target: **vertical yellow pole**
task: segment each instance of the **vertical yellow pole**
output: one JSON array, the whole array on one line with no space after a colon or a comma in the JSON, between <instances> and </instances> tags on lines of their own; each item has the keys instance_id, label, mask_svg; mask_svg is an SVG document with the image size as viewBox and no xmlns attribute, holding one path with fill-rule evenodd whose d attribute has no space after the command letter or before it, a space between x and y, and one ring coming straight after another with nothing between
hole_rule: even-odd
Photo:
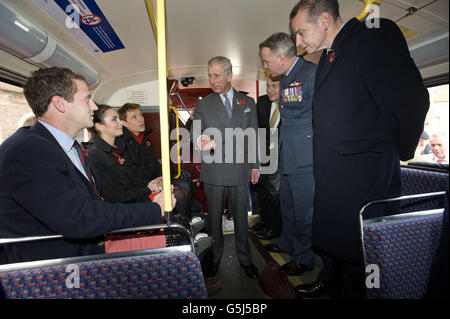
<instances>
[{"instance_id":1,"label":"vertical yellow pole","mask_svg":"<svg viewBox=\"0 0 450 319\"><path fill-rule=\"evenodd\" d=\"M169 136L168 113L167 88L166 59L166 48L165 25L165 0L157 0L157 37L158 59L158 70L159 92L160 118L161 140L161 146L163 186L165 206L165 212L169 212L173 210L171 199L170 163L169 146Z\"/></svg>"}]
</instances>

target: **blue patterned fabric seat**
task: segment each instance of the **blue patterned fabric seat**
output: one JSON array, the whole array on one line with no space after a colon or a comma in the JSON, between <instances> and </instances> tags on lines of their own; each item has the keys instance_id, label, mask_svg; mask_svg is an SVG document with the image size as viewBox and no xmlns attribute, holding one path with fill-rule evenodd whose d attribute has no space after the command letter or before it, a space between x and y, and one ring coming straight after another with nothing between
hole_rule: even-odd
<instances>
[{"instance_id":1,"label":"blue patterned fabric seat","mask_svg":"<svg viewBox=\"0 0 450 319\"><path fill-rule=\"evenodd\" d=\"M439 191L445 191L448 180L449 173L422 170L403 167L401 168L402 188L401 196L406 195L427 193ZM433 209L443 207L443 197L436 198L414 199L402 201L402 212L408 212Z\"/></svg>"},{"instance_id":2,"label":"blue patterned fabric seat","mask_svg":"<svg viewBox=\"0 0 450 319\"><path fill-rule=\"evenodd\" d=\"M207 298L207 294L199 260L192 252L178 252L174 253L152 254L118 258L105 257L92 260L94 256L90 256L91 260L82 261L85 257L72 258L69 263L27 268L22 270L6 271L0 271L0 279L7 298L127 298L187 299L198 299ZM79 287L71 285L67 282L74 273L67 265L75 265L78 269Z\"/></svg>"},{"instance_id":3,"label":"blue patterned fabric seat","mask_svg":"<svg viewBox=\"0 0 450 319\"><path fill-rule=\"evenodd\" d=\"M429 281L432 262L438 248L440 239L442 219L442 209L441 211L424 215L406 214L365 221L364 230L364 240L366 265L375 264L379 267L380 279L380 288L367 289L368 298L395 299L418 299L423 298Z\"/></svg>"}]
</instances>

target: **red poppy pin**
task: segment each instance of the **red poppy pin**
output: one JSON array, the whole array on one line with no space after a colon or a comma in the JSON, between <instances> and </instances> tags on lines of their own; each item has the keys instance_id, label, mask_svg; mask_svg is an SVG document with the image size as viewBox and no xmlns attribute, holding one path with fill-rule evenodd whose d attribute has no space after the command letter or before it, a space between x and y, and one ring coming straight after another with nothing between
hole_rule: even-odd
<instances>
[{"instance_id":1,"label":"red poppy pin","mask_svg":"<svg viewBox=\"0 0 450 319\"><path fill-rule=\"evenodd\" d=\"M335 58L335 53L334 50L331 54L330 59L329 57L329 61L331 64L334 60Z\"/></svg>"},{"instance_id":2,"label":"red poppy pin","mask_svg":"<svg viewBox=\"0 0 450 319\"><path fill-rule=\"evenodd\" d=\"M146 141L146 146L149 147L151 146L151 142L150 141Z\"/></svg>"},{"instance_id":3,"label":"red poppy pin","mask_svg":"<svg viewBox=\"0 0 450 319\"><path fill-rule=\"evenodd\" d=\"M246 104L245 100L240 100L239 103L241 105L245 105Z\"/></svg>"},{"instance_id":4,"label":"red poppy pin","mask_svg":"<svg viewBox=\"0 0 450 319\"><path fill-rule=\"evenodd\" d=\"M114 152L111 153L118 158L118 161L120 165L123 165L125 161L125 159L121 158L120 155Z\"/></svg>"}]
</instances>

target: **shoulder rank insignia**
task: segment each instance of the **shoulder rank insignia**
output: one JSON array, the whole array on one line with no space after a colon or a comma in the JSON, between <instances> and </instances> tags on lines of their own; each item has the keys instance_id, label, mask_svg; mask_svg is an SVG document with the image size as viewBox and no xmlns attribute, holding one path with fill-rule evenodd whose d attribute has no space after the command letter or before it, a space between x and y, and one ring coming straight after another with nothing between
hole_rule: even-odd
<instances>
[{"instance_id":1,"label":"shoulder rank insignia","mask_svg":"<svg viewBox=\"0 0 450 319\"><path fill-rule=\"evenodd\" d=\"M282 103L288 103L301 102L302 100L302 96L303 92L302 88L303 82L294 82L290 84L288 88L284 89L281 91L282 99Z\"/></svg>"}]
</instances>

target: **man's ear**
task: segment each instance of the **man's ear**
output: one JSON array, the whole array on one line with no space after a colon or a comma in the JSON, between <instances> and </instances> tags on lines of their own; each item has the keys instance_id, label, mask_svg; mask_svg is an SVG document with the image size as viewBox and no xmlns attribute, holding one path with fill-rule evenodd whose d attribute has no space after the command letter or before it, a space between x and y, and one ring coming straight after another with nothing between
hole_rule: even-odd
<instances>
[{"instance_id":1,"label":"man's ear","mask_svg":"<svg viewBox=\"0 0 450 319\"><path fill-rule=\"evenodd\" d=\"M127 127L128 123L126 121L122 120L121 121L123 126L127 128L129 127Z\"/></svg>"},{"instance_id":2,"label":"man's ear","mask_svg":"<svg viewBox=\"0 0 450 319\"><path fill-rule=\"evenodd\" d=\"M64 98L60 96L54 96L51 98L51 102L58 111L62 113L65 113L66 109L66 102Z\"/></svg>"},{"instance_id":3,"label":"man's ear","mask_svg":"<svg viewBox=\"0 0 450 319\"><path fill-rule=\"evenodd\" d=\"M319 27L326 31L329 29L331 22L332 17L331 16L328 12L325 11L321 13L318 19L318 23Z\"/></svg>"}]
</instances>

